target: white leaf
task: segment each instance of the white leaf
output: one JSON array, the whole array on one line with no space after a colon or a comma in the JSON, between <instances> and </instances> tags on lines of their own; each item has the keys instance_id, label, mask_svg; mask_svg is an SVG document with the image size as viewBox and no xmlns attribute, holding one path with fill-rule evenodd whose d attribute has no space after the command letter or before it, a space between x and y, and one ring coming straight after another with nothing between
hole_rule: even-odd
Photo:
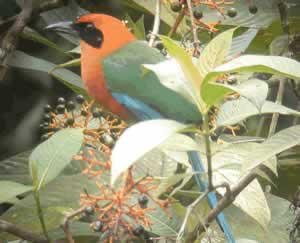
<instances>
[{"instance_id":1,"label":"white leaf","mask_svg":"<svg viewBox=\"0 0 300 243\"><path fill-rule=\"evenodd\" d=\"M193 97L197 96L196 95L195 92L193 88L187 80L183 71L181 67L176 61L173 57L164 61L160 62L156 64L143 64L144 67L154 72L157 76L160 82L168 88L180 94L187 99L192 103L195 103Z\"/></svg>"},{"instance_id":2,"label":"white leaf","mask_svg":"<svg viewBox=\"0 0 300 243\"><path fill-rule=\"evenodd\" d=\"M112 163L111 174L111 183L113 184L120 174L125 171L134 163L146 154L156 147L164 142L168 138L175 133L182 129L186 127L185 125L175 121L162 119L155 120L151 120L138 123L127 129L124 132L116 143L111 156Z\"/></svg>"},{"instance_id":3,"label":"white leaf","mask_svg":"<svg viewBox=\"0 0 300 243\"><path fill-rule=\"evenodd\" d=\"M241 97L240 99L228 101L221 105L220 109L217 116L216 122L217 126L225 126L239 123L239 122L244 120L249 117L257 115L264 114L278 113L282 115L293 115L300 116L300 112L297 111L276 103L270 101L266 101L262 106L260 111L255 105L245 98Z\"/></svg>"}]
</instances>

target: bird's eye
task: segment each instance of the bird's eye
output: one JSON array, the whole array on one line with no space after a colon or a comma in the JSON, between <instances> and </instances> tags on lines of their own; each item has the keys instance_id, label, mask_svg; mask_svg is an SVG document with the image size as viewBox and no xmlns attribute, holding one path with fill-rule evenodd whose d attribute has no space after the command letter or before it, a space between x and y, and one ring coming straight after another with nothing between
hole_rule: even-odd
<instances>
[{"instance_id":1,"label":"bird's eye","mask_svg":"<svg viewBox=\"0 0 300 243\"><path fill-rule=\"evenodd\" d=\"M87 30L91 30L95 28L93 24L92 23L88 23L85 27Z\"/></svg>"}]
</instances>

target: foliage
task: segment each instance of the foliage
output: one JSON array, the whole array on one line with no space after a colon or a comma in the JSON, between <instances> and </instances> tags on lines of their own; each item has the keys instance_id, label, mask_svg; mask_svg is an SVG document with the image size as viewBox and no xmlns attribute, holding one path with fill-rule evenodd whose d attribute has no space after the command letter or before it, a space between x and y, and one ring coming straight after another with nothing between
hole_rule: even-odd
<instances>
[{"instance_id":1,"label":"foliage","mask_svg":"<svg viewBox=\"0 0 300 243\"><path fill-rule=\"evenodd\" d=\"M265 30L247 27L268 27L279 15L273 11L262 11L268 8L269 1L257 1L258 14L239 1L233 5L228 1L207 1L203 4L193 0L193 8L189 9L186 1L181 1L178 13L172 10L173 1L162 1L161 18L165 25L155 40L155 45L159 51L144 51L144 55L154 55L149 58L138 59L139 67L134 69L127 62L138 57L130 48L126 55L118 64L109 59L103 66L115 64L106 77L114 77L126 69L128 75L115 85L122 88L123 79L132 78L130 85L134 86L135 78L139 77L141 81L131 95L139 98L137 93L143 89L148 77L156 77L159 85L177 94L196 111L192 116L201 123L191 124L163 118L139 122L132 126L89 99L77 70L81 53L77 37L59 33L61 45L55 42L56 34L39 33L37 26L27 27L22 34L23 41L31 41L54 51L64 58L51 59L24 49L15 51L8 64L12 68L26 70L31 73L44 73L61 82L76 93L76 99L59 98L55 107L46 106L41 127L43 141L31 151L23 153L0 162L0 202L13 204L0 218L26 229L40 234L51 240L66 239L66 233L59 227L67 215L73 215L69 222L73 238L78 242L88 240L94 241L98 240L110 242L121 239L140 242L148 241L151 237L172 242L187 242L203 222L212 224L207 231L192 240L206 243L208 239L224 241L224 235L214 220L210 222L207 217L211 212L206 200L208 191L198 192L193 177L214 182L209 189L215 191L226 201L229 192L234 200L223 209L237 242L287 242L289 238L287 227L291 227L293 233L298 232L290 225L295 216L289 209L289 202L264 191L264 184L274 184L274 177L279 177L278 168L282 154L290 152L300 141L300 125L291 124L269 136L250 141L253 135L249 123L272 113L273 119L264 130L277 125L276 115L287 115L298 118L300 114L293 106L280 104L280 97L273 102L268 95L272 82L286 84L293 80L295 94L300 76L300 62L286 56L291 43L286 35L275 33L270 46L271 55L247 54L247 49L260 50L262 32L267 34L272 26ZM147 28L144 21L149 13L155 14L155 2L127 0L121 3L128 11L124 14L129 29L142 41L147 39ZM87 12L74 1L69 1L68 5L41 14L41 18L48 24L64 20L72 20L77 13ZM188 151L195 151L200 154L205 166L205 173L197 174L189 163ZM228 132L238 136L235 140L224 142L220 137ZM254 73L267 73L273 75L270 82L260 78ZM17 236L1 233L0 240L16 240ZM219 32L218 36L208 41L208 32ZM135 19L127 12L142 13L141 17ZM229 18L233 11L237 11L237 17ZM166 97L155 97L158 103ZM296 212L299 204L293 203ZM191 19L189 10L194 11ZM179 18L181 25L175 25ZM190 32L191 23L195 25ZM256 123L255 130L260 129ZM197 205L192 204L200 199Z\"/></svg>"}]
</instances>

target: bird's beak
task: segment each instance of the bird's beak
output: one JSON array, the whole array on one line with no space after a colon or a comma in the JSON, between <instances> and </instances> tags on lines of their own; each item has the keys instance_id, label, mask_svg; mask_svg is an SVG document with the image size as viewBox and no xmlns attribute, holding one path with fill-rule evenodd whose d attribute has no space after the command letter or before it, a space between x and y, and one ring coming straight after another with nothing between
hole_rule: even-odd
<instances>
[{"instance_id":1,"label":"bird's beak","mask_svg":"<svg viewBox=\"0 0 300 243\"><path fill-rule=\"evenodd\" d=\"M53 24L51 24L45 27L45 30L48 31L53 31L57 32L70 34L75 35L77 35L77 31L74 28L74 22L70 21L63 21L65 22L60 22Z\"/></svg>"}]
</instances>

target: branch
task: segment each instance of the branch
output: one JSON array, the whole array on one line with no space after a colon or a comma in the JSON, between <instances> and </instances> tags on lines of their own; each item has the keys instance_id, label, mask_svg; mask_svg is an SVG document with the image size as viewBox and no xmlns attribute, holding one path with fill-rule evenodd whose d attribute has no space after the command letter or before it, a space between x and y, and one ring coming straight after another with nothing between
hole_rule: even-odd
<instances>
[{"instance_id":1,"label":"branch","mask_svg":"<svg viewBox=\"0 0 300 243\"><path fill-rule=\"evenodd\" d=\"M149 42L149 46L152 47L153 47L154 43L156 37L159 32L160 22L160 12L161 4L160 0L156 0L156 6L155 17L154 21L153 28Z\"/></svg>"},{"instance_id":2,"label":"branch","mask_svg":"<svg viewBox=\"0 0 300 243\"><path fill-rule=\"evenodd\" d=\"M224 196L218 203L215 208L212 209L207 216L205 220L205 224L203 225L201 222L196 226L193 232L189 235L187 241L185 242L193 242L197 239L199 234L204 231L204 226L208 226L217 216L220 213L226 208L232 204L241 191L242 191L256 178L256 174L252 172L247 175L236 185L232 187L230 191L226 190L226 192Z\"/></svg>"},{"instance_id":3,"label":"branch","mask_svg":"<svg viewBox=\"0 0 300 243\"><path fill-rule=\"evenodd\" d=\"M48 1L44 1L36 8L38 9L34 9L33 14L35 16L42 12L48 11L54 9L63 5L65 1L63 0L50 0ZM18 15L15 15L0 21L0 27L5 26L12 23L17 20Z\"/></svg>"},{"instance_id":4,"label":"branch","mask_svg":"<svg viewBox=\"0 0 300 243\"><path fill-rule=\"evenodd\" d=\"M170 31L168 34L168 37L172 37L173 34L176 33L177 30L179 26L185 15L185 5L181 10L176 19L175 22Z\"/></svg>"},{"instance_id":5,"label":"branch","mask_svg":"<svg viewBox=\"0 0 300 243\"><path fill-rule=\"evenodd\" d=\"M200 43L197 33L197 28L195 28L195 24L193 14L193 12L191 0L187 0L187 4L189 11L190 18L191 22L191 26L193 34L193 40L194 50L194 54L195 56L199 56L200 54Z\"/></svg>"},{"instance_id":6,"label":"branch","mask_svg":"<svg viewBox=\"0 0 300 243\"><path fill-rule=\"evenodd\" d=\"M285 88L286 79L284 78L280 78L279 81L277 95L275 103L278 104L282 104L282 101ZM268 137L274 135L277 125L279 117L279 113L274 113L272 116L271 124L270 125Z\"/></svg>"},{"instance_id":7,"label":"branch","mask_svg":"<svg viewBox=\"0 0 300 243\"><path fill-rule=\"evenodd\" d=\"M6 232L25 240L35 243L48 243L49 241L45 238L40 235L27 230L21 228L15 225L3 220L0 220L0 232Z\"/></svg>"},{"instance_id":8,"label":"branch","mask_svg":"<svg viewBox=\"0 0 300 243\"><path fill-rule=\"evenodd\" d=\"M69 221L73 218L79 215L85 211L86 206L84 206L65 216L61 225L61 226L63 229L66 237L69 243L75 243L75 242L70 231L69 230Z\"/></svg>"},{"instance_id":9,"label":"branch","mask_svg":"<svg viewBox=\"0 0 300 243\"><path fill-rule=\"evenodd\" d=\"M45 2L38 6L39 7L35 6L39 3L39 0L25 0L23 8L20 14L11 17L3 21L0 21L0 27L8 24L15 21L6 34L3 39L1 44L0 55L0 80L4 79L7 69L7 65L11 56L16 48L19 39L20 33L22 33L24 29L29 22L32 16L40 13L40 12L49 10L57 7L63 4L65 0L53 0Z\"/></svg>"},{"instance_id":10,"label":"branch","mask_svg":"<svg viewBox=\"0 0 300 243\"><path fill-rule=\"evenodd\" d=\"M8 31L3 39L1 47L0 61L1 65L0 74L0 79L1 81L4 77L6 73L7 69L7 64L12 54L16 48L17 43L19 38L19 35L23 30L29 21L31 17L33 11L33 7L36 0L26 0L24 3L23 9L16 19L14 23Z\"/></svg>"}]
</instances>

